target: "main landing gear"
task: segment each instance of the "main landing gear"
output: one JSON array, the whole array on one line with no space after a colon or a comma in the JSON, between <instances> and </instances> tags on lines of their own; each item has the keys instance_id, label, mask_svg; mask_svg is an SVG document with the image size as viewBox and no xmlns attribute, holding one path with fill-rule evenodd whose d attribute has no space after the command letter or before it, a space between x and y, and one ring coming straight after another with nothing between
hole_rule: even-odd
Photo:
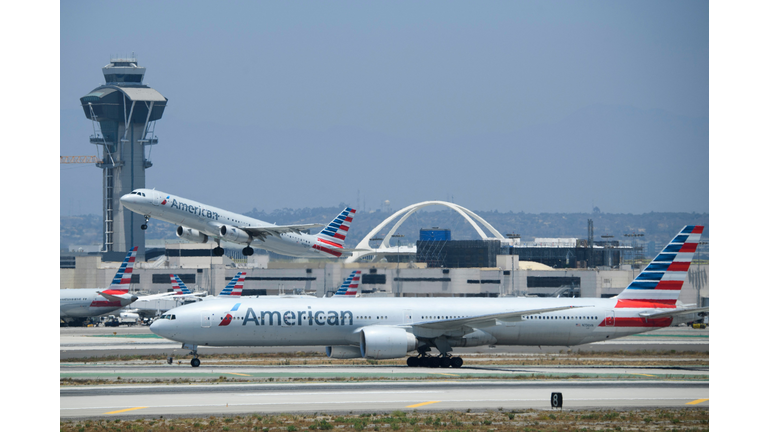
<instances>
[{"instance_id":1,"label":"main landing gear","mask_svg":"<svg viewBox=\"0 0 768 432\"><path fill-rule=\"evenodd\" d=\"M425 355L421 355L414 357L409 357L407 360L407 366L412 367L446 368L452 367L455 368L459 368L463 365L463 361L461 357L455 357L448 355L433 356Z\"/></svg>"},{"instance_id":2,"label":"main landing gear","mask_svg":"<svg viewBox=\"0 0 768 432\"><path fill-rule=\"evenodd\" d=\"M214 248L213 251L212 250L214 256L220 257L224 255L224 250L220 245L220 244L217 239L217 247Z\"/></svg>"},{"instance_id":3,"label":"main landing gear","mask_svg":"<svg viewBox=\"0 0 768 432\"><path fill-rule=\"evenodd\" d=\"M247 247L243 248L242 252L244 256L250 256L254 254L254 249L248 245Z\"/></svg>"},{"instance_id":4,"label":"main landing gear","mask_svg":"<svg viewBox=\"0 0 768 432\"><path fill-rule=\"evenodd\" d=\"M141 225L141 229L143 230L147 230L148 226L148 222L150 218L150 217L145 215L144 218L144 224Z\"/></svg>"}]
</instances>

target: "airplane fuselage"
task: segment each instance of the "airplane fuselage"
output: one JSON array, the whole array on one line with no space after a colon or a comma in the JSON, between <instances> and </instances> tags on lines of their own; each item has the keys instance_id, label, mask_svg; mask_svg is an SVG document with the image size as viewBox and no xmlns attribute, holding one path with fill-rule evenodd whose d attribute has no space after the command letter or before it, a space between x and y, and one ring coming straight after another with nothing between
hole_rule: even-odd
<instances>
[{"instance_id":1,"label":"airplane fuselage","mask_svg":"<svg viewBox=\"0 0 768 432\"><path fill-rule=\"evenodd\" d=\"M175 316L173 320L157 320L151 327L152 331L166 338L193 345L222 346L248 346L355 345L360 343L360 330L372 326L402 327L420 338L430 339L429 330L420 328L418 324L449 319L517 311L566 306L574 308L554 312L535 314L508 321L495 321L490 325L477 327L481 332L473 339L461 338L467 334L455 333L452 346L503 345L576 345L616 338L669 326L673 318L649 319L640 318L641 309L614 308L617 299L543 298L353 298L290 298L244 297L237 299L221 299L215 302L201 302L170 310L166 314Z\"/></svg>"},{"instance_id":2,"label":"airplane fuselage","mask_svg":"<svg viewBox=\"0 0 768 432\"><path fill-rule=\"evenodd\" d=\"M121 200L123 205L134 212L183 227L195 230L213 239L221 239L220 230L222 226L235 227L274 227L275 225L253 218L152 189L137 189L138 194L125 195ZM317 236L304 233L284 233L277 236L270 235L263 240L258 239L226 240L234 243L245 244L284 255L298 257L328 257L313 246L317 243Z\"/></svg>"}]
</instances>

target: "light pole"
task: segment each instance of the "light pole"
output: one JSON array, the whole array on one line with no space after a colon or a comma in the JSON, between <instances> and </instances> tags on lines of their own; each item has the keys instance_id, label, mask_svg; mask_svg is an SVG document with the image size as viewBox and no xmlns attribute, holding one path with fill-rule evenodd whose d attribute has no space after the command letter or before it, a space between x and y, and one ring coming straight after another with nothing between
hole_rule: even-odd
<instances>
[{"instance_id":1,"label":"light pole","mask_svg":"<svg viewBox=\"0 0 768 432\"><path fill-rule=\"evenodd\" d=\"M400 279L400 266L399 268L400 260L399 250L400 244L400 239L404 236L400 234L394 234L391 236L397 238L397 254L398 260L396 272L397 276L397 292L396 297L401 297L402 293L402 282Z\"/></svg>"}]
</instances>

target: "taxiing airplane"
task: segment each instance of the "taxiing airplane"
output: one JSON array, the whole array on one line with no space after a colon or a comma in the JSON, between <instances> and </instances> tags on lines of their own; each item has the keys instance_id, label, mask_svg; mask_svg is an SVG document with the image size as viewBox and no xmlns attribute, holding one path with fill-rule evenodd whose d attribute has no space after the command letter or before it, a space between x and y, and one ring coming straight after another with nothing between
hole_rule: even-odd
<instances>
[{"instance_id":1,"label":"taxiing airplane","mask_svg":"<svg viewBox=\"0 0 768 432\"><path fill-rule=\"evenodd\" d=\"M538 298L516 297L484 298L358 298L353 301L341 300L342 296L319 298L299 297L295 298L269 297L224 299L214 302L200 302L173 309L151 325L151 331L165 338L182 343L182 348L191 350L193 368L199 366L198 346L306 346L327 345L326 354L332 358L394 359L403 357L414 351L419 354L408 358L407 366L462 367L463 359L451 355L452 348L491 345L553 345L571 346L613 339L649 331L686 321L690 315L707 313L709 308L691 308L676 304L704 226L686 226L618 296L611 298ZM441 355L429 356L431 348L436 348Z\"/></svg>"},{"instance_id":2,"label":"taxiing airplane","mask_svg":"<svg viewBox=\"0 0 768 432\"><path fill-rule=\"evenodd\" d=\"M359 270L355 270L345 280L337 291L333 296L341 296L354 297L358 295L358 289L360 281L361 271Z\"/></svg>"},{"instance_id":3,"label":"taxiing airplane","mask_svg":"<svg viewBox=\"0 0 768 432\"><path fill-rule=\"evenodd\" d=\"M128 293L132 273L138 248L134 247L126 256L118 270L110 286L106 289L60 289L60 320L67 324L81 325L88 318L107 314L135 302L139 297Z\"/></svg>"},{"instance_id":4,"label":"taxiing airplane","mask_svg":"<svg viewBox=\"0 0 768 432\"><path fill-rule=\"evenodd\" d=\"M247 256L254 254L252 246L285 255L297 257L339 257L350 250L344 250L344 241L355 213L354 209L346 208L328 225L318 224L276 225L152 189L137 189L120 198L122 205L134 212L143 215L146 220L141 229L146 229L150 217L178 225L176 232L178 237L192 242L205 243L210 239L214 240L218 246L212 251L215 255L222 256L224 251L220 244L222 240L244 245L243 254ZM319 234L312 235L307 233L309 229L323 227Z\"/></svg>"}]
</instances>

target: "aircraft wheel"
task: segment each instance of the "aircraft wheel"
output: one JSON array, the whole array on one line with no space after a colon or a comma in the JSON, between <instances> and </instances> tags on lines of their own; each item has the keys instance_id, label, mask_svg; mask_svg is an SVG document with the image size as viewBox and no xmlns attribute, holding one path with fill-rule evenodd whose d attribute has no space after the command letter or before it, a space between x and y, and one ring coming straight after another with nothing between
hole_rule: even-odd
<instances>
[{"instance_id":1,"label":"aircraft wheel","mask_svg":"<svg viewBox=\"0 0 768 432\"><path fill-rule=\"evenodd\" d=\"M408 357L407 362L407 366L410 367L418 367L420 362L418 357Z\"/></svg>"},{"instance_id":2,"label":"aircraft wheel","mask_svg":"<svg viewBox=\"0 0 768 432\"><path fill-rule=\"evenodd\" d=\"M147 224L142 224L141 227L142 230L147 230L148 226Z\"/></svg>"},{"instance_id":3,"label":"aircraft wheel","mask_svg":"<svg viewBox=\"0 0 768 432\"><path fill-rule=\"evenodd\" d=\"M213 254L216 256L223 256L224 254L224 249L220 247L217 247L213 249Z\"/></svg>"},{"instance_id":4,"label":"aircraft wheel","mask_svg":"<svg viewBox=\"0 0 768 432\"><path fill-rule=\"evenodd\" d=\"M440 359L437 357L429 357L427 362L427 366L431 368L436 368L440 367Z\"/></svg>"},{"instance_id":5,"label":"aircraft wheel","mask_svg":"<svg viewBox=\"0 0 768 432\"><path fill-rule=\"evenodd\" d=\"M451 358L446 357L443 357L439 358L439 367L442 368L449 368L451 365Z\"/></svg>"},{"instance_id":6,"label":"aircraft wheel","mask_svg":"<svg viewBox=\"0 0 768 432\"><path fill-rule=\"evenodd\" d=\"M191 366L195 368L200 366L200 360L197 358L193 358L191 361Z\"/></svg>"},{"instance_id":7,"label":"aircraft wheel","mask_svg":"<svg viewBox=\"0 0 768 432\"><path fill-rule=\"evenodd\" d=\"M450 362L451 367L456 368L460 368L463 364L463 359L460 357L451 357Z\"/></svg>"},{"instance_id":8,"label":"aircraft wheel","mask_svg":"<svg viewBox=\"0 0 768 432\"><path fill-rule=\"evenodd\" d=\"M252 247L247 247L242 250L244 256L250 256L254 254L254 251Z\"/></svg>"}]
</instances>

